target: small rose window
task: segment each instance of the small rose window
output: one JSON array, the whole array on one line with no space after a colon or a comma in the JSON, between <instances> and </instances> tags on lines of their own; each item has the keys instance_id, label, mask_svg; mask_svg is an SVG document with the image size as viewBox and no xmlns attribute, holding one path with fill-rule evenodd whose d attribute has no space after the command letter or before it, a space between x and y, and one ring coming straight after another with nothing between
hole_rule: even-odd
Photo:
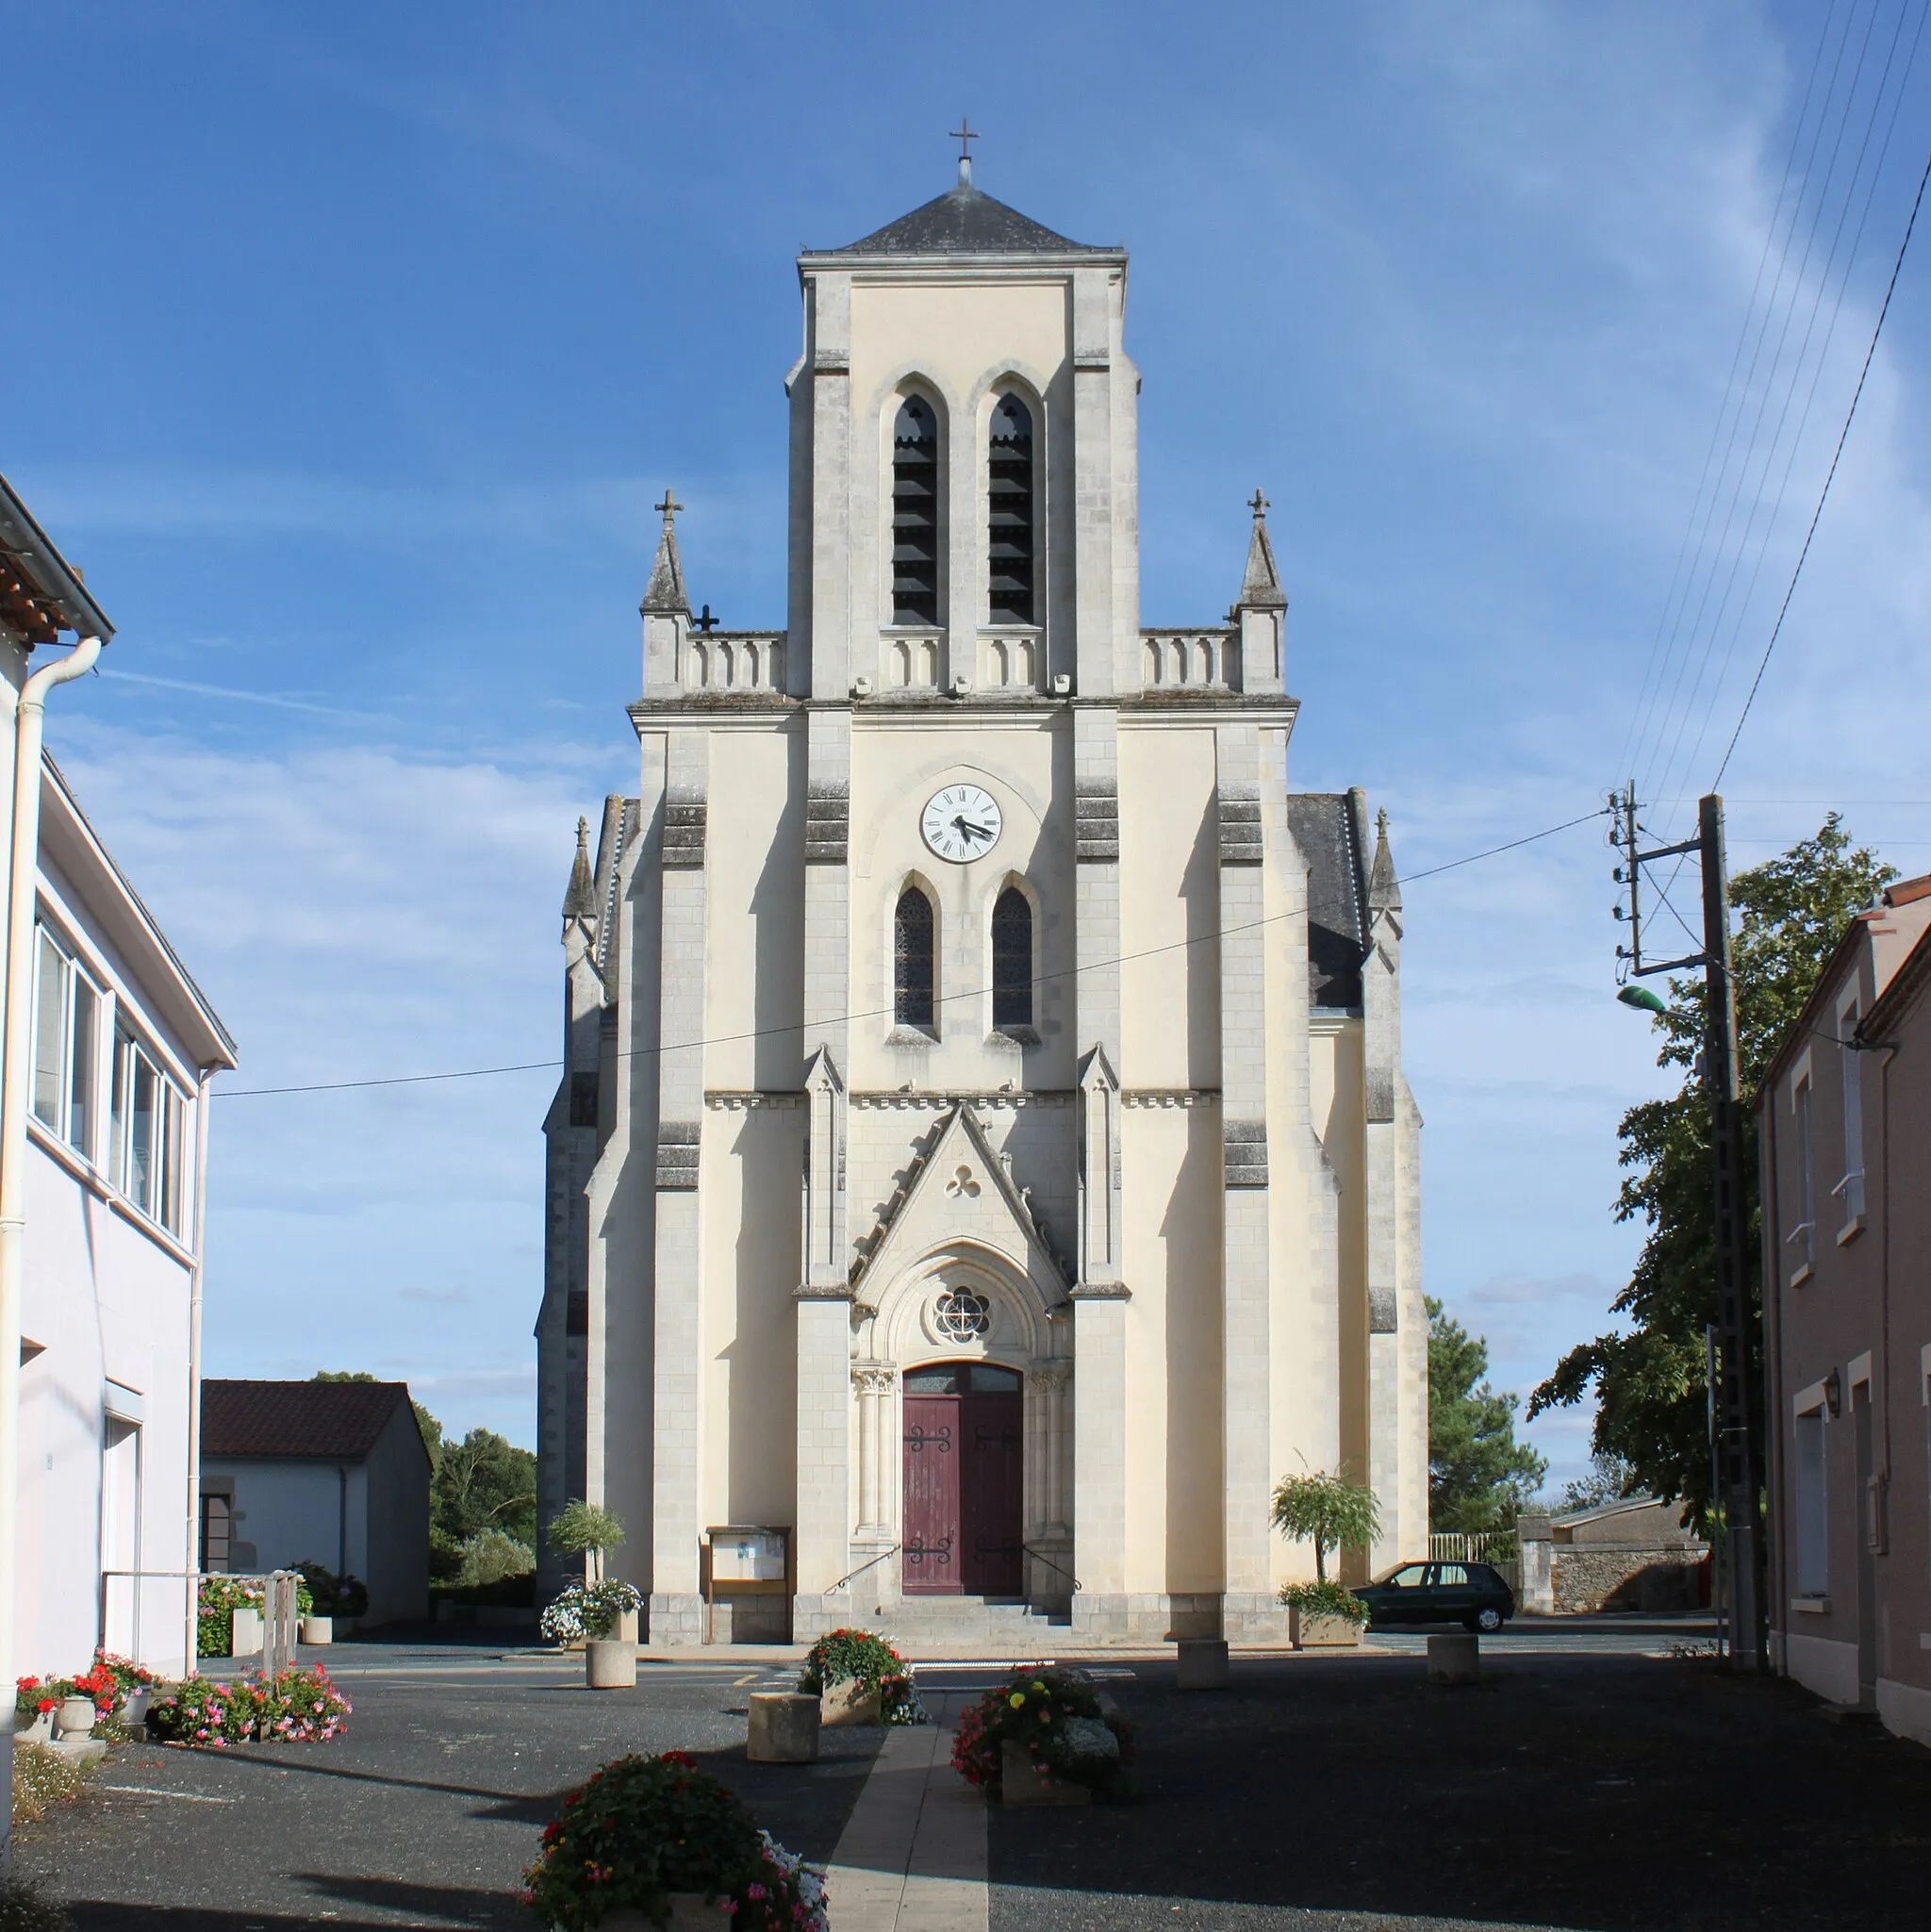
<instances>
[{"instance_id":1,"label":"small rose window","mask_svg":"<svg viewBox=\"0 0 1931 1932\"><path fill-rule=\"evenodd\" d=\"M934 1311L935 1326L942 1334L950 1339L961 1340L986 1335L991 1327L989 1303L986 1298L967 1289L952 1288L945 1291L938 1297Z\"/></svg>"}]
</instances>

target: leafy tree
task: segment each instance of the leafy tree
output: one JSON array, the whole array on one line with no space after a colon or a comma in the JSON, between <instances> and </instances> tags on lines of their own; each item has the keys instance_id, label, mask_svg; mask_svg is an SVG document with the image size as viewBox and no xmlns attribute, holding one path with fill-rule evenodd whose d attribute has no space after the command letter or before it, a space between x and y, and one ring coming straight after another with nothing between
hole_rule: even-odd
<instances>
[{"instance_id":1,"label":"leafy tree","mask_svg":"<svg viewBox=\"0 0 1931 1932\"><path fill-rule=\"evenodd\" d=\"M603 1581L603 1553L624 1542L624 1531L620 1519L612 1512L580 1499L572 1499L550 1521L545 1537L552 1551L562 1556L589 1556L592 1560L592 1581Z\"/></svg>"},{"instance_id":2,"label":"leafy tree","mask_svg":"<svg viewBox=\"0 0 1931 1932\"><path fill-rule=\"evenodd\" d=\"M534 1552L527 1544L492 1527L477 1531L460 1545L459 1560L454 1580L461 1587L486 1586L532 1573L536 1566Z\"/></svg>"},{"instance_id":3,"label":"leafy tree","mask_svg":"<svg viewBox=\"0 0 1931 1932\"><path fill-rule=\"evenodd\" d=\"M1547 1460L1514 1438L1515 1395L1495 1393L1487 1381L1488 1353L1485 1338L1470 1335L1433 1296L1425 1298L1428 1315L1429 1523L1433 1529L1469 1533L1511 1529L1516 1516L1547 1473Z\"/></svg>"},{"instance_id":4,"label":"leafy tree","mask_svg":"<svg viewBox=\"0 0 1931 1932\"><path fill-rule=\"evenodd\" d=\"M1565 1484L1560 1505L1565 1511L1594 1509L1639 1493L1642 1487L1631 1465L1624 1457L1598 1449L1593 1453L1588 1475Z\"/></svg>"},{"instance_id":5,"label":"leafy tree","mask_svg":"<svg viewBox=\"0 0 1931 1932\"><path fill-rule=\"evenodd\" d=\"M1297 1477L1283 1478L1273 1494L1272 1524L1293 1541L1312 1541L1314 1545L1317 1583L1326 1584L1326 1552L1343 1547L1365 1547L1379 1531L1378 1506L1373 1491L1337 1472L1312 1472Z\"/></svg>"},{"instance_id":6,"label":"leafy tree","mask_svg":"<svg viewBox=\"0 0 1931 1932\"><path fill-rule=\"evenodd\" d=\"M460 1544L486 1529L498 1529L523 1544L534 1545L536 1538L536 1456L487 1428L477 1428L459 1440L444 1443L432 1486L432 1526Z\"/></svg>"},{"instance_id":7,"label":"leafy tree","mask_svg":"<svg viewBox=\"0 0 1931 1932\"><path fill-rule=\"evenodd\" d=\"M1622 1182L1615 1210L1618 1220L1640 1220L1650 1230L1631 1280L1610 1306L1628 1325L1571 1349L1531 1396L1528 1415L1580 1400L1593 1383L1599 1402L1592 1439L1598 1453L1626 1460L1639 1487L1667 1500L1687 1499L1706 1529L1712 1522L1706 1416L1705 1329L1717 1318L1708 1101L1695 1068L1704 1036L1705 991L1701 978L1669 982L1671 999L1656 1023L1663 1036L1658 1065L1686 1070L1677 1095L1632 1107L1620 1123ZM1729 893L1741 920L1732 943L1741 1092L1753 1092L1848 925L1898 874L1866 848L1855 847L1834 811L1817 833L1781 856L1734 876ZM1757 1122L1745 1110L1743 1171L1749 1226L1743 1264L1753 1307L1759 1306ZM1760 1358L1752 1371L1760 1390Z\"/></svg>"}]
</instances>

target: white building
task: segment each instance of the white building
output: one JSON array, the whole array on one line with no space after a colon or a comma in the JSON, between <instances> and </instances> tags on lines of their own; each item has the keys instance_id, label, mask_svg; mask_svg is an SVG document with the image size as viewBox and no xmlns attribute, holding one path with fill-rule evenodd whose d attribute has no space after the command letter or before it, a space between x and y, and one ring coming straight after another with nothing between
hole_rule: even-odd
<instances>
[{"instance_id":1,"label":"white building","mask_svg":"<svg viewBox=\"0 0 1931 1932\"><path fill-rule=\"evenodd\" d=\"M192 1536L190 1326L198 1319L197 1247L206 1081L235 1063L235 1044L90 822L52 758L41 757L31 969L25 1136L25 1262L18 1318L17 1484L12 1548L0 1553L13 1619L9 1660L17 1676L84 1670L98 1642L166 1672L181 1670L188 1642ZM0 701L12 711L29 669L29 652L75 629L107 638L110 628L19 501L0 481ZM11 751L11 719L0 731Z\"/></svg>"},{"instance_id":2,"label":"white building","mask_svg":"<svg viewBox=\"0 0 1931 1932\"><path fill-rule=\"evenodd\" d=\"M731 1525L788 1532L790 1623L802 1637L861 1613L963 1637L1053 1612L1087 1641L1280 1634L1279 1584L1312 1573L1312 1554L1269 1533L1269 1491L1284 1472L1342 1466L1374 1486L1386 1533L1350 1570L1427 1553L1426 1320L1419 1285L1418 1118L1400 1067L1398 976L1402 914L1392 858L1361 797L1291 791L1293 635L1259 494L1233 610L1197 625L1147 628L1138 610L1136 368L1124 348L1127 255L1067 241L975 189L963 163L959 187L854 245L800 256L803 351L790 372L790 612L784 631L725 631L691 618L668 499L644 614L637 795L607 801L594 864L583 834L565 907L567 1072L549 1116L548 1260L539 1335L539 1512L582 1494L617 1511L629 1531L611 1566L647 1590L652 1642L699 1640L709 1533ZM786 1598L769 1593L720 1610L714 1635L776 1627Z\"/></svg>"}]
</instances>

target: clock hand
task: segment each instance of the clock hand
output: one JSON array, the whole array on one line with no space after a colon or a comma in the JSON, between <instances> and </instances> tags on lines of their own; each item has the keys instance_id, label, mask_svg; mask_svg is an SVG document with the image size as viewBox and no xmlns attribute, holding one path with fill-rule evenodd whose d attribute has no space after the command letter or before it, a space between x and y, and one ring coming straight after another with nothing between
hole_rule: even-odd
<instances>
[{"instance_id":1,"label":"clock hand","mask_svg":"<svg viewBox=\"0 0 1931 1932\"><path fill-rule=\"evenodd\" d=\"M964 836L968 838L976 836L989 841L992 835L990 829L966 821L962 817L956 817L952 822L955 829Z\"/></svg>"}]
</instances>

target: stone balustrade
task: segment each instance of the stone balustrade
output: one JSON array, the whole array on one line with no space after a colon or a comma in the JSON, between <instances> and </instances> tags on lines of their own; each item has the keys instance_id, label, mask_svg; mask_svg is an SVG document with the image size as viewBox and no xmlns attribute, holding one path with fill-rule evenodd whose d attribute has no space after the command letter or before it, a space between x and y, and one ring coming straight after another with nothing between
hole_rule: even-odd
<instances>
[{"instance_id":1,"label":"stone balustrade","mask_svg":"<svg viewBox=\"0 0 1931 1932\"><path fill-rule=\"evenodd\" d=\"M1182 629L1143 629L1143 686L1147 690L1174 687L1205 690L1238 690L1242 687L1239 632L1233 627L1200 627Z\"/></svg>"},{"instance_id":2,"label":"stone balustrade","mask_svg":"<svg viewBox=\"0 0 1931 1932\"><path fill-rule=\"evenodd\" d=\"M786 633L780 631L715 631L708 633L694 632L685 639L684 689L693 692L784 692Z\"/></svg>"}]
</instances>

